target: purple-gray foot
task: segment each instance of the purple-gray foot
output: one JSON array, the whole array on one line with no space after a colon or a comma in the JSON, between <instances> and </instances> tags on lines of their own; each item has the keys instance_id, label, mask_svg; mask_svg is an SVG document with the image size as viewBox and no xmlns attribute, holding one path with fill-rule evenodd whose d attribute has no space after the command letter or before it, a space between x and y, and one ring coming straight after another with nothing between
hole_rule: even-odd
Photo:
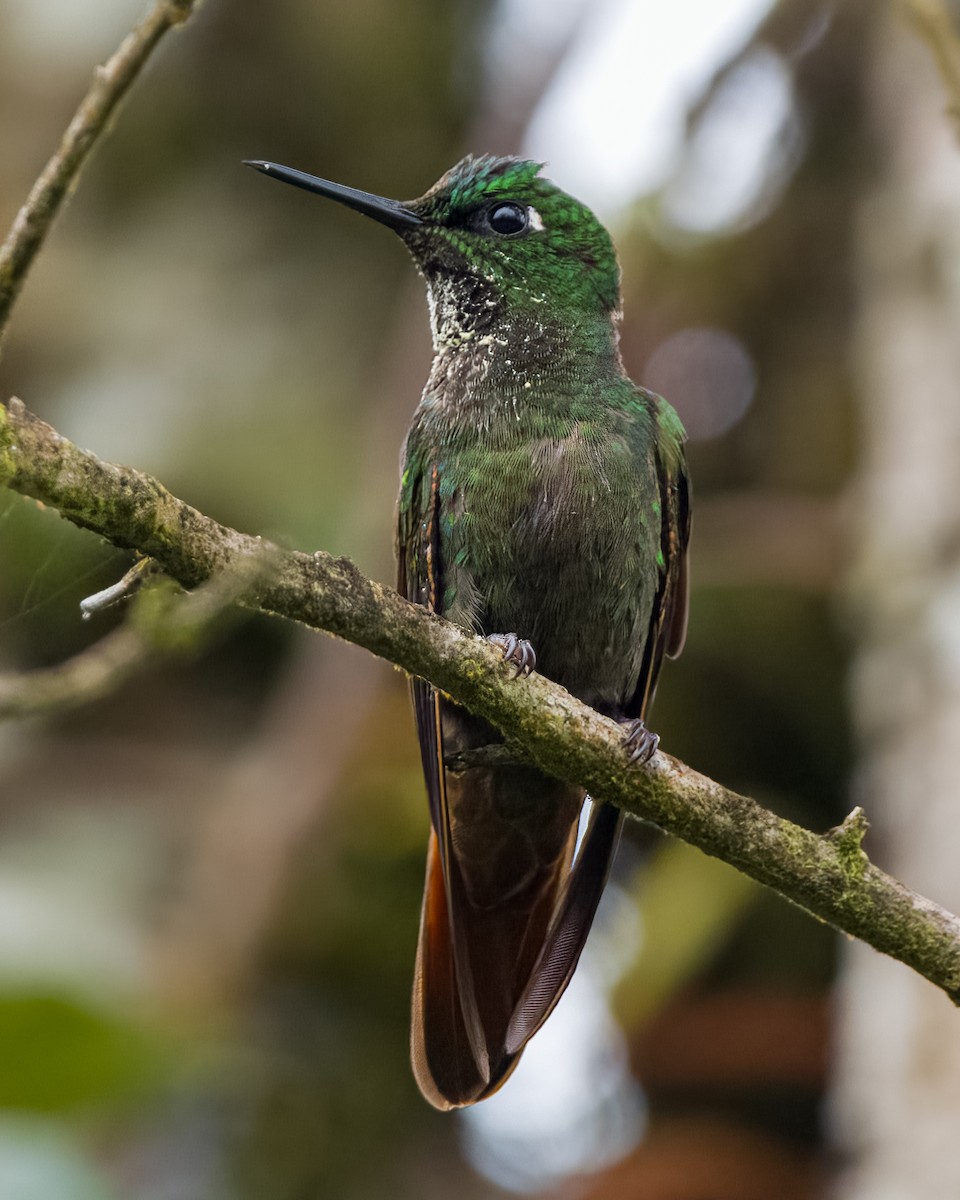
<instances>
[{"instance_id":1,"label":"purple-gray foot","mask_svg":"<svg viewBox=\"0 0 960 1200\"><path fill-rule=\"evenodd\" d=\"M536 666L536 654L531 643L524 639L520 639L515 633L486 635L486 640L501 650L505 661L515 666L514 678L531 675Z\"/></svg>"},{"instance_id":2,"label":"purple-gray foot","mask_svg":"<svg viewBox=\"0 0 960 1200\"><path fill-rule=\"evenodd\" d=\"M625 730L624 745L631 763L644 763L649 761L659 746L659 735L647 729L642 719L634 719L623 722L623 726Z\"/></svg>"}]
</instances>

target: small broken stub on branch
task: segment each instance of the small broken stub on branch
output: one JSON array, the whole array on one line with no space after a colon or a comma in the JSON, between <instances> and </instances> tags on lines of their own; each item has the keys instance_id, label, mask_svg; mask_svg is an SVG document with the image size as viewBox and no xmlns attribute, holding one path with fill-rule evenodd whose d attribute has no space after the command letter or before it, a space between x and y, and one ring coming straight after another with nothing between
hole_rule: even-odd
<instances>
[{"instance_id":1,"label":"small broken stub on branch","mask_svg":"<svg viewBox=\"0 0 960 1200\"><path fill-rule=\"evenodd\" d=\"M118 582L81 600L79 605L83 621L89 620L94 615L118 604L134 595L145 580L159 573L160 569L152 559L144 557L137 560Z\"/></svg>"}]
</instances>

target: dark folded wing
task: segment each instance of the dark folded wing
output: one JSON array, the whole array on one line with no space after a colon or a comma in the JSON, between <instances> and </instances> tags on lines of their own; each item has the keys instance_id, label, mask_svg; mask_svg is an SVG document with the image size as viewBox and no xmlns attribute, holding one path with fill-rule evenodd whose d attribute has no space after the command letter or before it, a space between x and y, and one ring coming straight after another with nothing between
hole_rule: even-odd
<instances>
[{"instance_id":1,"label":"dark folded wing","mask_svg":"<svg viewBox=\"0 0 960 1200\"><path fill-rule=\"evenodd\" d=\"M451 842L451 831L443 756L440 697L429 682L415 677L411 684L420 751L435 839L431 840L415 978L412 1044L415 1074L426 1097L436 1104L423 1069L449 1072L448 1087L458 1078L465 1099L489 1080L489 1067L470 969L465 929L457 914L463 905L463 885ZM442 612L442 567L439 532L440 522L439 470L435 461L420 457L408 447L407 464L403 475L398 516L398 589L403 596L435 612ZM434 1092L443 1087L443 1080L436 1079Z\"/></svg>"},{"instance_id":2,"label":"dark folded wing","mask_svg":"<svg viewBox=\"0 0 960 1200\"><path fill-rule=\"evenodd\" d=\"M635 692L624 707L624 715L633 718L644 717L652 701L664 656L675 658L681 653L685 641L689 606L689 584L688 551L691 523L690 487L681 440L677 433L680 428L675 416L667 424L654 455L655 466L660 496L661 531L658 581L641 670Z\"/></svg>"}]
</instances>

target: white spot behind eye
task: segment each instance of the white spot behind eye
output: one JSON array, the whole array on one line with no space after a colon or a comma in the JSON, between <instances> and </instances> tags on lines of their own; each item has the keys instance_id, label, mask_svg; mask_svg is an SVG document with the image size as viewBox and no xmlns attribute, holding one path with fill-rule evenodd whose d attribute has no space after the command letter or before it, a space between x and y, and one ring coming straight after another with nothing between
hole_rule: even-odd
<instances>
[{"instance_id":1,"label":"white spot behind eye","mask_svg":"<svg viewBox=\"0 0 960 1200\"><path fill-rule=\"evenodd\" d=\"M543 221L538 211L533 206L528 206L527 213L530 230L536 232L543 231L544 227Z\"/></svg>"}]
</instances>

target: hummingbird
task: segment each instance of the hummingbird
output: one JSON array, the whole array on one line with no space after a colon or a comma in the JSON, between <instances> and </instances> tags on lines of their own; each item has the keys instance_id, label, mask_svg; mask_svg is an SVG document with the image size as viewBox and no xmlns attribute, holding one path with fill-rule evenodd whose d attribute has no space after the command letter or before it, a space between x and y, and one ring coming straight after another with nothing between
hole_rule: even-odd
<instances>
[{"instance_id":1,"label":"hummingbird","mask_svg":"<svg viewBox=\"0 0 960 1200\"><path fill-rule=\"evenodd\" d=\"M650 758L659 740L644 724L664 657L679 655L687 626L690 498L682 424L669 402L629 380L619 352L620 270L610 234L588 208L542 176L542 164L513 157L467 156L418 199L401 203L266 161L247 162L262 173L341 203L396 231L426 282L434 348L432 367L402 451L397 527L398 590L404 597L493 642L519 676L537 670L624 727L624 753L636 761ZM426 1101L443 1110L474 1104L497 1091L515 1068L526 1044L550 1014L572 977L595 915L620 835L622 816L614 806L590 801L584 790L519 762L495 765L463 753L503 743L503 734L418 678L411 687L431 821L412 1001L411 1060L416 1081Z\"/></svg>"}]
</instances>

